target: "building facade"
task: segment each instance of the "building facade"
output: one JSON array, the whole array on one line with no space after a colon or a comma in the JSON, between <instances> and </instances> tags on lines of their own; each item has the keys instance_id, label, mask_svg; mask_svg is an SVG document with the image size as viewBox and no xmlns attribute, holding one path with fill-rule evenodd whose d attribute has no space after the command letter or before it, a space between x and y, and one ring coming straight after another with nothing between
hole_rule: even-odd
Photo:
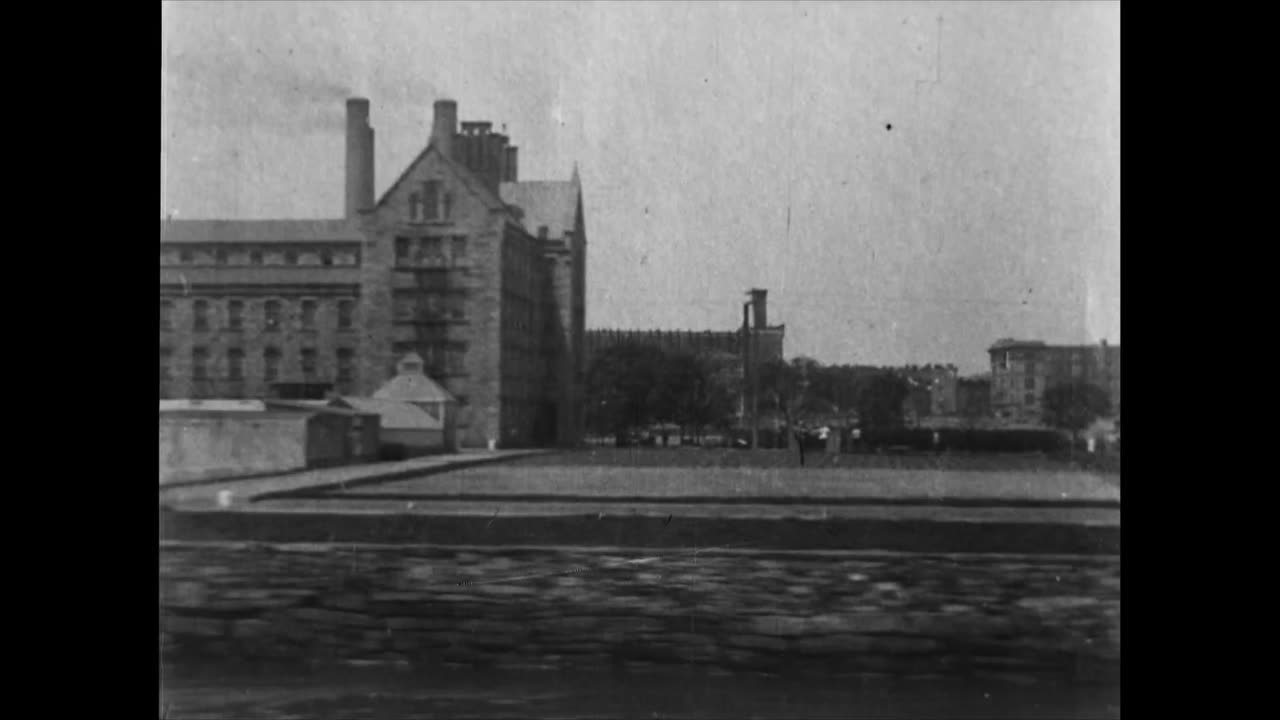
<instances>
[{"instance_id":1,"label":"building facade","mask_svg":"<svg viewBox=\"0 0 1280 720\"><path fill-rule=\"evenodd\" d=\"M991 360L991 409L997 417L1022 422L1039 422L1043 413L1042 401L1045 390L1057 384L1077 380L1088 382L1106 391L1110 398L1112 417L1120 415L1121 377L1120 347L1108 345L1105 340L1098 345L1049 345L1041 341L1001 339L988 350Z\"/></svg>"},{"instance_id":2,"label":"building facade","mask_svg":"<svg viewBox=\"0 0 1280 720\"><path fill-rule=\"evenodd\" d=\"M161 228L161 397L258 397L289 387L316 387L342 395L370 395L394 375L397 360L417 352L430 375L458 400L458 437L466 447L574 444L580 439L584 341L586 236L580 179L576 167L569 181L520 182L517 150L487 122L463 122L459 128L455 101L437 100L427 145L380 198L374 198L373 136L367 99L347 101L346 217L335 220L299 221L162 220Z\"/></svg>"},{"instance_id":3,"label":"building facade","mask_svg":"<svg viewBox=\"0 0 1280 720\"><path fill-rule=\"evenodd\" d=\"M751 301L744 306L743 324L736 330L631 330L597 329L586 331L584 366L589 367L592 359L599 353L610 348L623 345L640 345L660 348L665 352L681 352L693 354L716 353L730 354L745 359L753 353L760 363L779 362L783 360L784 325L769 325L767 314L767 290L750 290Z\"/></svg>"}]
</instances>

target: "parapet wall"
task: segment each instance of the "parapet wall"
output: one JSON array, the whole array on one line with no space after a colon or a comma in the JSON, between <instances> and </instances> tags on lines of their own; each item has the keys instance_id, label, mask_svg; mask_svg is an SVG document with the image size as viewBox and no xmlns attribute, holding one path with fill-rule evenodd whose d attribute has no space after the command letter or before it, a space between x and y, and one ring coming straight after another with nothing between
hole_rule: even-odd
<instances>
[{"instance_id":1,"label":"parapet wall","mask_svg":"<svg viewBox=\"0 0 1280 720\"><path fill-rule=\"evenodd\" d=\"M1032 682L1044 676L1119 682L1120 559L1116 557L957 556L859 553L671 552L632 550L468 548L310 544L164 544L161 549L161 644L171 662L187 658L277 661L377 661L430 664L438 662L507 667L597 668L695 664L730 670L879 673L900 676L989 676Z\"/></svg>"}]
</instances>

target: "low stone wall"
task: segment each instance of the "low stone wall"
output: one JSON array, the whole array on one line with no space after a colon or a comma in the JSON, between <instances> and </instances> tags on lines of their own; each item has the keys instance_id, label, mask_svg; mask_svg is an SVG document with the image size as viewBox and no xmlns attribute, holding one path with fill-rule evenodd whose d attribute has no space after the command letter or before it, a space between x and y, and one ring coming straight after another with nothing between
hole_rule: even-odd
<instances>
[{"instance_id":1,"label":"low stone wall","mask_svg":"<svg viewBox=\"0 0 1280 720\"><path fill-rule=\"evenodd\" d=\"M1067 678L1119 682L1119 557L946 556L797 553L662 553L552 549L165 543L161 549L161 647L171 663L196 662L200 659L370 661L576 668L627 667L693 663L734 671L785 671L1000 677L1031 682L1046 673Z\"/></svg>"}]
</instances>

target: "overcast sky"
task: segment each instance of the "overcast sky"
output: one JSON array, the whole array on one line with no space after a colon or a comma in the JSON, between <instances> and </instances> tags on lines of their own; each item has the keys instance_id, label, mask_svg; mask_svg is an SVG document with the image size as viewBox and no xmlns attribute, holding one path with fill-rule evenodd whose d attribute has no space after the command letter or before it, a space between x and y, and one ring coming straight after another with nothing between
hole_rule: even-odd
<instances>
[{"instance_id":1,"label":"overcast sky","mask_svg":"<svg viewBox=\"0 0 1280 720\"><path fill-rule=\"evenodd\" d=\"M577 162L584 186L588 242L588 328L730 329L739 324L746 289L768 288L771 323L787 324L786 353L835 362L882 364L950 362L969 372L987 368L986 347L1005 335L1057 342L1119 342L1119 3L764 3L661 2L293 3L182 2L164 5L162 75L162 213L185 218L323 218L343 213L344 98L368 96L376 135L376 189L381 194L427 142L433 100L453 97L461 120L490 120L519 146L521 179L568 179Z\"/></svg>"}]
</instances>

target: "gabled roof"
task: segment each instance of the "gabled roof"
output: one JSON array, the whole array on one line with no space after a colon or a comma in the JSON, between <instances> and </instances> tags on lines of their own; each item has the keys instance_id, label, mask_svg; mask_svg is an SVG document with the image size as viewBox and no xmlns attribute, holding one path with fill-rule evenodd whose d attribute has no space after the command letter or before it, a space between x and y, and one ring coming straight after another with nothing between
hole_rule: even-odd
<instances>
[{"instance_id":1,"label":"gabled roof","mask_svg":"<svg viewBox=\"0 0 1280 720\"><path fill-rule=\"evenodd\" d=\"M161 243L229 243L356 242L362 239L360 232L351 222L342 219L332 220L179 220L161 219Z\"/></svg>"},{"instance_id":2,"label":"gabled roof","mask_svg":"<svg viewBox=\"0 0 1280 720\"><path fill-rule=\"evenodd\" d=\"M568 181L539 181L505 182L500 184L499 191L503 201L518 208L522 225L529 234L536 237L540 226L548 227L548 237L559 238L575 229L580 193L580 187L576 179Z\"/></svg>"},{"instance_id":3,"label":"gabled roof","mask_svg":"<svg viewBox=\"0 0 1280 720\"><path fill-rule=\"evenodd\" d=\"M390 380L375 392L373 398L395 400L406 402L455 402L455 398L446 390L424 374L400 374Z\"/></svg>"},{"instance_id":4,"label":"gabled roof","mask_svg":"<svg viewBox=\"0 0 1280 720\"><path fill-rule=\"evenodd\" d=\"M269 399L264 401L269 410L293 410L323 414L330 414L356 417L366 415L372 415L377 413L363 413L357 410L333 404L332 400L285 400Z\"/></svg>"},{"instance_id":5,"label":"gabled roof","mask_svg":"<svg viewBox=\"0 0 1280 720\"><path fill-rule=\"evenodd\" d=\"M433 153L438 156L443 164L451 170L454 174L467 189L479 198L486 207L492 210L506 209L506 205L478 178L466 167L438 151L434 145L429 143L417 157L407 165L400 175L377 201L375 208L381 208L389 198L407 178L414 168L424 161L428 154Z\"/></svg>"},{"instance_id":6,"label":"gabled roof","mask_svg":"<svg viewBox=\"0 0 1280 720\"><path fill-rule=\"evenodd\" d=\"M341 404L359 412L379 415L381 419L381 428L391 430L436 430L443 429L443 422L420 408L407 402L389 399L344 396L340 398Z\"/></svg>"}]
</instances>

